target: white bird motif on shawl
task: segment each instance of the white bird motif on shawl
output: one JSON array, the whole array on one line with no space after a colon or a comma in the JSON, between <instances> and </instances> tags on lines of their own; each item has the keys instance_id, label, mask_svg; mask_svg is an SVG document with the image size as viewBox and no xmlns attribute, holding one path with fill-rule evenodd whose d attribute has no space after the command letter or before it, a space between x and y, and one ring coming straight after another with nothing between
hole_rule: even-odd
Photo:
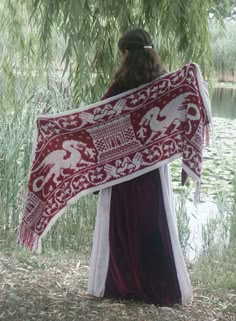
<instances>
[{"instance_id":1,"label":"white bird motif on shawl","mask_svg":"<svg viewBox=\"0 0 236 321\"><path fill-rule=\"evenodd\" d=\"M160 137L164 136L166 129L172 124L176 125L172 131L172 132L176 131L180 125L182 120L183 122L186 118L186 108L184 108L183 104L185 100L189 93L186 93L179 95L170 101L162 110L158 107L154 107L147 112L143 117L140 123L141 127L138 132L139 137L143 139L145 138L146 129L145 127L149 125L152 132L150 136L147 140L146 143L152 140L158 132Z\"/></svg>"},{"instance_id":2,"label":"white bird motif on shawl","mask_svg":"<svg viewBox=\"0 0 236 321\"><path fill-rule=\"evenodd\" d=\"M49 180L53 177L52 181L56 184L60 183L60 176L64 177L67 176L63 171L69 169L74 171L78 170L80 165L89 165L95 162L93 161L86 161L82 159L81 154L82 150L91 159L93 159L95 154L92 148L87 148L87 145L81 142L73 140L68 140L63 142L62 147L63 149L53 151L47 155L38 167L33 170L33 172L39 172L41 175L36 178L33 183L33 191L36 192L42 190ZM41 174L45 169L47 170L47 174Z\"/></svg>"}]
</instances>

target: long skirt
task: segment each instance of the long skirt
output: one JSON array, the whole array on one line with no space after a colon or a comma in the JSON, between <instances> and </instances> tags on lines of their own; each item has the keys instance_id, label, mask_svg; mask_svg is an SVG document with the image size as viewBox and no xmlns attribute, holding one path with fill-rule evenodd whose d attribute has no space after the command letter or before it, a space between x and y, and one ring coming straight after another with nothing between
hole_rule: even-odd
<instances>
[{"instance_id":1,"label":"long skirt","mask_svg":"<svg viewBox=\"0 0 236 321\"><path fill-rule=\"evenodd\" d=\"M151 304L170 305L177 303L182 304L190 303L192 296L192 289L183 257L178 237L175 209L173 203L173 194L170 174L168 164L155 170L124 183L100 191L93 245L88 285L88 293L95 296L122 299L137 299Z\"/></svg>"}]
</instances>

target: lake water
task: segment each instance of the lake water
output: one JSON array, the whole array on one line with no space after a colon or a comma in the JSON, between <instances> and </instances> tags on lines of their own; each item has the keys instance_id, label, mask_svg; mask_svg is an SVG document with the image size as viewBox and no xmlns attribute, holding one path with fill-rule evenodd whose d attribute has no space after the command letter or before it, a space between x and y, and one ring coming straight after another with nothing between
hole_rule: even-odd
<instances>
[{"instance_id":1,"label":"lake water","mask_svg":"<svg viewBox=\"0 0 236 321\"><path fill-rule=\"evenodd\" d=\"M213 94L211 102L212 104L212 111L214 130L214 136L211 140L210 147L207 151L208 158L204 160L203 169L210 168L213 173L208 176L205 185L209 185L209 190L212 194L204 192L204 183L202 189L202 197L204 201L200 203L195 207L192 201L188 200L186 205L188 216L190 220L190 227L191 233L190 240L190 244L187 255L191 262L196 258L201 251L203 242L202 237L202 228L209 220L209 219L218 215L218 210L215 192L220 185L228 187L230 183L230 180L227 176L229 175L231 163L236 159L236 88L215 88ZM218 172L218 176L214 174Z\"/></svg>"},{"instance_id":2,"label":"lake water","mask_svg":"<svg viewBox=\"0 0 236 321\"><path fill-rule=\"evenodd\" d=\"M218 88L214 88L212 99L212 115L216 117L220 117L228 119L236 119L236 88L220 88L216 87Z\"/></svg>"}]
</instances>

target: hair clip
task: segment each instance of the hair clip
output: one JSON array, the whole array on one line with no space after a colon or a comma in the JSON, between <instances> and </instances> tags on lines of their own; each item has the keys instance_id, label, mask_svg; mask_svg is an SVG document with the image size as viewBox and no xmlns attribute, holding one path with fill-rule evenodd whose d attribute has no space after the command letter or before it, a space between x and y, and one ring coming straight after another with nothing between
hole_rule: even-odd
<instances>
[{"instance_id":1,"label":"hair clip","mask_svg":"<svg viewBox=\"0 0 236 321\"><path fill-rule=\"evenodd\" d=\"M150 46L146 45L148 46L144 46L145 50L147 48L152 49L154 47Z\"/></svg>"}]
</instances>

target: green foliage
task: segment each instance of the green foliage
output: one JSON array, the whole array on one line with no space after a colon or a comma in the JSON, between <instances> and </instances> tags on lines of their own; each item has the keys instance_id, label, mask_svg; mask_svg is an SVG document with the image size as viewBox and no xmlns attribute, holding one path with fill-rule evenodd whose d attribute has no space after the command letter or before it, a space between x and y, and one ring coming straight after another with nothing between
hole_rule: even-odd
<instances>
[{"instance_id":1,"label":"green foliage","mask_svg":"<svg viewBox=\"0 0 236 321\"><path fill-rule=\"evenodd\" d=\"M218 75L220 81L234 80L236 80L235 74L236 76L236 22L225 21L224 29L217 22L212 20L210 26L212 41L213 63L214 69ZM228 79L226 78L228 74Z\"/></svg>"},{"instance_id":2,"label":"green foliage","mask_svg":"<svg viewBox=\"0 0 236 321\"><path fill-rule=\"evenodd\" d=\"M204 74L210 72L210 48L208 24L208 11L214 3L210 0L203 1L199 0L192 1L178 0L174 1L166 0L153 1L139 0L133 0L128 2L124 0L113 0L109 1L99 0L95 1L89 0L57 0L52 1L42 0L13 1L7 0L4 12L6 26L10 26L14 34L18 34L20 27L19 22L16 29L11 21L17 21L17 12L27 12L31 17L31 22L42 46L40 52L41 56L50 60L51 40L55 37L55 33L62 35L65 42L62 58L65 70L70 70L70 78L74 87L74 93L78 102L91 102L100 98L105 89L111 81L117 59L116 43L121 34L131 28L139 26L150 32L154 39L164 63L171 69L190 61L194 61L200 64Z\"/></svg>"},{"instance_id":3,"label":"green foliage","mask_svg":"<svg viewBox=\"0 0 236 321\"><path fill-rule=\"evenodd\" d=\"M233 246L235 246L236 244L236 175L235 175L232 186L233 193L232 194L231 210L230 219L230 232L229 243Z\"/></svg>"},{"instance_id":4,"label":"green foliage","mask_svg":"<svg viewBox=\"0 0 236 321\"><path fill-rule=\"evenodd\" d=\"M190 223L190 219L188 216L186 205L187 199L189 195L189 190L185 189L182 189L178 198L176 210L179 236L180 243L184 256L186 257L189 249L190 243L190 232L191 234L189 223Z\"/></svg>"},{"instance_id":5,"label":"green foliage","mask_svg":"<svg viewBox=\"0 0 236 321\"><path fill-rule=\"evenodd\" d=\"M220 222L219 218L215 217L210 217L204 225L202 225L201 233L202 235L202 243L203 241L202 250L202 254L206 256L216 251L218 247L219 239L219 235L215 234L217 233L219 228Z\"/></svg>"},{"instance_id":6,"label":"green foliage","mask_svg":"<svg viewBox=\"0 0 236 321\"><path fill-rule=\"evenodd\" d=\"M234 247L236 243L236 176L234 171L234 176L230 183L230 189L227 193L222 187L218 187L216 203L217 202L218 211L217 215L210 215L208 219L206 224L202 225L202 254L206 256L211 255L214 253L222 253L226 248L230 247Z\"/></svg>"},{"instance_id":7,"label":"green foliage","mask_svg":"<svg viewBox=\"0 0 236 321\"><path fill-rule=\"evenodd\" d=\"M236 176L234 171L234 177L233 179L230 193L225 194L225 193L222 189L218 196L218 202L219 214L215 217L211 217L206 224L202 227L203 248L202 254L194 266L193 275L193 283L203 288L206 293L213 293L213 292L225 294L235 290L236 286L236 216Z\"/></svg>"},{"instance_id":8,"label":"green foliage","mask_svg":"<svg viewBox=\"0 0 236 321\"><path fill-rule=\"evenodd\" d=\"M226 249L220 253L216 251L211 253L211 255L201 257L198 262L194 266L194 270L192 275L193 283L200 287L207 293L229 293L230 290L235 291L236 285L236 247L233 246Z\"/></svg>"},{"instance_id":9,"label":"green foliage","mask_svg":"<svg viewBox=\"0 0 236 321\"><path fill-rule=\"evenodd\" d=\"M213 14L215 17L220 16L225 18L226 17L231 17L231 13L232 13L234 7L236 7L236 0L213 0L214 5L210 8L209 12Z\"/></svg>"},{"instance_id":10,"label":"green foliage","mask_svg":"<svg viewBox=\"0 0 236 321\"><path fill-rule=\"evenodd\" d=\"M97 200L97 196L92 195L88 195L83 197L77 202L68 209L61 219L53 226L52 230L47 237L43 243L43 249L47 248L47 252L50 249L59 251L60 250L72 250L76 251L81 250L85 251L91 248L93 238L93 234L95 223Z\"/></svg>"}]
</instances>

